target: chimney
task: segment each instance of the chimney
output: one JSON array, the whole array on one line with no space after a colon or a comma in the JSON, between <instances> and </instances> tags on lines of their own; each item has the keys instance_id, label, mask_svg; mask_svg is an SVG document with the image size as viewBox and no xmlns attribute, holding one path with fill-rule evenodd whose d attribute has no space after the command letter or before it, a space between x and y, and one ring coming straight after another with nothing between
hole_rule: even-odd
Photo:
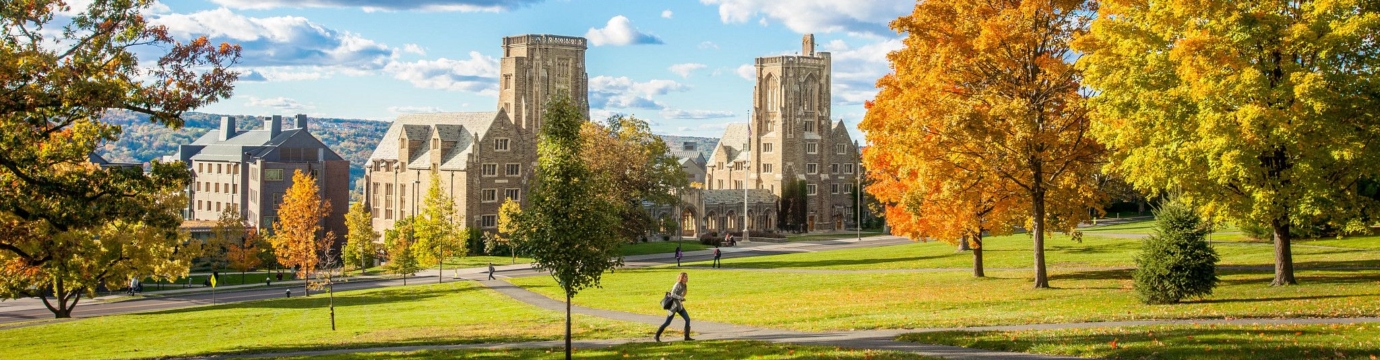
<instances>
[{"instance_id":1,"label":"chimney","mask_svg":"<svg viewBox=\"0 0 1380 360\"><path fill-rule=\"evenodd\" d=\"M306 114L296 114L296 128L301 130L308 131L308 120Z\"/></svg>"},{"instance_id":2,"label":"chimney","mask_svg":"<svg viewBox=\"0 0 1380 360\"><path fill-rule=\"evenodd\" d=\"M808 34L803 37L802 43L803 47L802 56L814 56L815 54L814 49L815 43L813 34Z\"/></svg>"},{"instance_id":3,"label":"chimney","mask_svg":"<svg viewBox=\"0 0 1380 360\"><path fill-rule=\"evenodd\" d=\"M282 125L282 117L279 115L275 115L270 118L265 118L265 123L264 130L270 131L270 137L272 138L277 136L281 133Z\"/></svg>"},{"instance_id":4,"label":"chimney","mask_svg":"<svg viewBox=\"0 0 1380 360\"><path fill-rule=\"evenodd\" d=\"M223 142L228 140L234 137L237 128L236 121L233 117L227 116L222 116L221 120L219 141Z\"/></svg>"}]
</instances>

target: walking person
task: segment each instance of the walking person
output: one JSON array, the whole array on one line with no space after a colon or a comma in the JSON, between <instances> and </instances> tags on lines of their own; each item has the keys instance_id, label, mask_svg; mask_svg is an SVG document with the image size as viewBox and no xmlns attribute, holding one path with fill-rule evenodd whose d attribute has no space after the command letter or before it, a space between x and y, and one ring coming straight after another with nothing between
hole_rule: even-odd
<instances>
[{"instance_id":1,"label":"walking person","mask_svg":"<svg viewBox=\"0 0 1380 360\"><path fill-rule=\"evenodd\" d=\"M717 268L721 268L721 264L720 260L721 256L721 249L716 245L713 254L713 258L712 267Z\"/></svg>"},{"instance_id":2,"label":"walking person","mask_svg":"<svg viewBox=\"0 0 1380 360\"><path fill-rule=\"evenodd\" d=\"M492 262L491 261L488 265L488 280L495 280L494 274L495 272L495 268Z\"/></svg>"},{"instance_id":3,"label":"walking person","mask_svg":"<svg viewBox=\"0 0 1380 360\"><path fill-rule=\"evenodd\" d=\"M661 342L660 337L666 328L669 326L676 314L678 314L685 320L684 331L684 340L689 341L694 340L690 335L690 319L684 307L683 303L688 290L688 276L686 272L681 272L677 281L671 290L666 296L670 298L672 303L665 321L658 329L654 338L656 342Z\"/></svg>"},{"instance_id":4,"label":"walking person","mask_svg":"<svg viewBox=\"0 0 1380 360\"><path fill-rule=\"evenodd\" d=\"M674 255L677 263L677 267L681 267L681 260L683 255L681 247L682 246L678 244L675 250L675 251Z\"/></svg>"}]
</instances>

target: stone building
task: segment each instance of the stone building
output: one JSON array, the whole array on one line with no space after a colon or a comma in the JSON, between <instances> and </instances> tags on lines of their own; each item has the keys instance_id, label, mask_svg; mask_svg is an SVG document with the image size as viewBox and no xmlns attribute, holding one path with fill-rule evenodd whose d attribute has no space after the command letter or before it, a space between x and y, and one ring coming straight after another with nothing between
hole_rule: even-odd
<instances>
[{"instance_id":1,"label":"stone building","mask_svg":"<svg viewBox=\"0 0 1380 360\"><path fill-rule=\"evenodd\" d=\"M728 127L706 164L706 191L740 189L762 189L778 199L789 181L805 181L808 195L806 230L839 230L854 223L852 199L860 155L844 124L830 119L831 58L829 52L815 52L813 35L805 35L801 54L757 58L753 110L748 124L733 124ZM748 226L754 229L775 228L776 214L769 214L761 225L749 220Z\"/></svg>"},{"instance_id":2,"label":"stone building","mask_svg":"<svg viewBox=\"0 0 1380 360\"><path fill-rule=\"evenodd\" d=\"M558 94L568 95L584 113L588 113L587 76L584 64L586 39L551 35L523 35L504 38L499 83L499 101L496 112L439 113L404 115L394 121L366 164L364 199L372 212L375 229L389 229L398 220L421 212L424 199L434 177L444 191L455 199L458 214L468 227L486 230L496 228L498 209L504 199L511 198L525 204L525 195L536 164L536 144L545 104Z\"/></svg>"},{"instance_id":3,"label":"stone building","mask_svg":"<svg viewBox=\"0 0 1380 360\"><path fill-rule=\"evenodd\" d=\"M345 235L344 217L349 205L349 163L310 133L306 115L296 115L294 129L283 129L281 116L267 117L261 130L238 131L236 118L223 117L219 128L210 131L192 143L179 146L178 159L189 165L193 172L192 183L188 190L188 205L183 218L194 221L216 221L227 208L236 208L252 227L270 229L277 216L277 207L283 200L284 194L293 184L293 173L299 170L314 176L322 199L330 201L331 211L322 224L325 231L333 231L340 239Z\"/></svg>"}]
</instances>

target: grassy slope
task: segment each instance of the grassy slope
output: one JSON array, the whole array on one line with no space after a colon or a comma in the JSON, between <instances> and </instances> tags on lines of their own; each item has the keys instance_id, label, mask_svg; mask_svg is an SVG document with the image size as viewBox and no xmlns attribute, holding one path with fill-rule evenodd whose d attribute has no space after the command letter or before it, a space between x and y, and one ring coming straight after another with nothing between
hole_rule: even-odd
<instances>
[{"instance_id":1,"label":"grassy slope","mask_svg":"<svg viewBox=\"0 0 1380 360\"><path fill-rule=\"evenodd\" d=\"M652 254L659 254L663 253L667 254L674 253L676 246L680 245L685 252L706 249L710 247L693 240L689 240L681 242L672 241L668 242L654 242L631 244L625 244L619 249L623 256L630 256Z\"/></svg>"},{"instance_id":2,"label":"grassy slope","mask_svg":"<svg viewBox=\"0 0 1380 360\"><path fill-rule=\"evenodd\" d=\"M138 314L111 316L0 331L0 359L143 358L225 353L290 351L306 349L545 340L559 339L563 333L564 314L535 308L469 282L455 282L450 284L344 292L335 295L337 331L331 331L326 296L319 294L309 298L280 299ZM619 338L649 335L652 329L645 326L575 315L575 331L578 338Z\"/></svg>"},{"instance_id":3,"label":"grassy slope","mask_svg":"<svg viewBox=\"0 0 1380 360\"><path fill-rule=\"evenodd\" d=\"M1030 331L946 332L909 334L901 336L900 340L934 344L943 344L994 350L1113 359L1259 359L1374 359L1380 355L1380 324L1360 324L1356 325L1267 325L1233 326L1183 325Z\"/></svg>"},{"instance_id":4,"label":"grassy slope","mask_svg":"<svg viewBox=\"0 0 1380 360\"><path fill-rule=\"evenodd\" d=\"M633 343L604 348L576 349L573 356L583 359L795 359L930 359L914 354L886 351L839 349L835 347L780 344L752 341L694 341L661 344L651 343ZM425 351L418 352L357 354L334 356L289 358L294 359L443 359L470 358L497 359L564 359L563 349L470 349L464 350Z\"/></svg>"}]
</instances>

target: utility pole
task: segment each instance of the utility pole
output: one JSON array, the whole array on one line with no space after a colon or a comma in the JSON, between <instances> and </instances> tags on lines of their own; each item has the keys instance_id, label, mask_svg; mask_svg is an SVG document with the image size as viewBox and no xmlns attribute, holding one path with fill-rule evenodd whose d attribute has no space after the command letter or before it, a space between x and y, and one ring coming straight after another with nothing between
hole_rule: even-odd
<instances>
[{"instance_id":1,"label":"utility pole","mask_svg":"<svg viewBox=\"0 0 1380 360\"><path fill-rule=\"evenodd\" d=\"M748 136L745 140L744 148L745 154L743 192L744 198L743 223L742 223L744 243L750 241L750 234L748 226L749 217L748 212L749 203L748 198L748 190L751 179L750 175L754 172L749 170L751 169L752 150L751 145L753 143L752 128L752 119L751 112L749 109L749 121L747 125Z\"/></svg>"}]
</instances>

